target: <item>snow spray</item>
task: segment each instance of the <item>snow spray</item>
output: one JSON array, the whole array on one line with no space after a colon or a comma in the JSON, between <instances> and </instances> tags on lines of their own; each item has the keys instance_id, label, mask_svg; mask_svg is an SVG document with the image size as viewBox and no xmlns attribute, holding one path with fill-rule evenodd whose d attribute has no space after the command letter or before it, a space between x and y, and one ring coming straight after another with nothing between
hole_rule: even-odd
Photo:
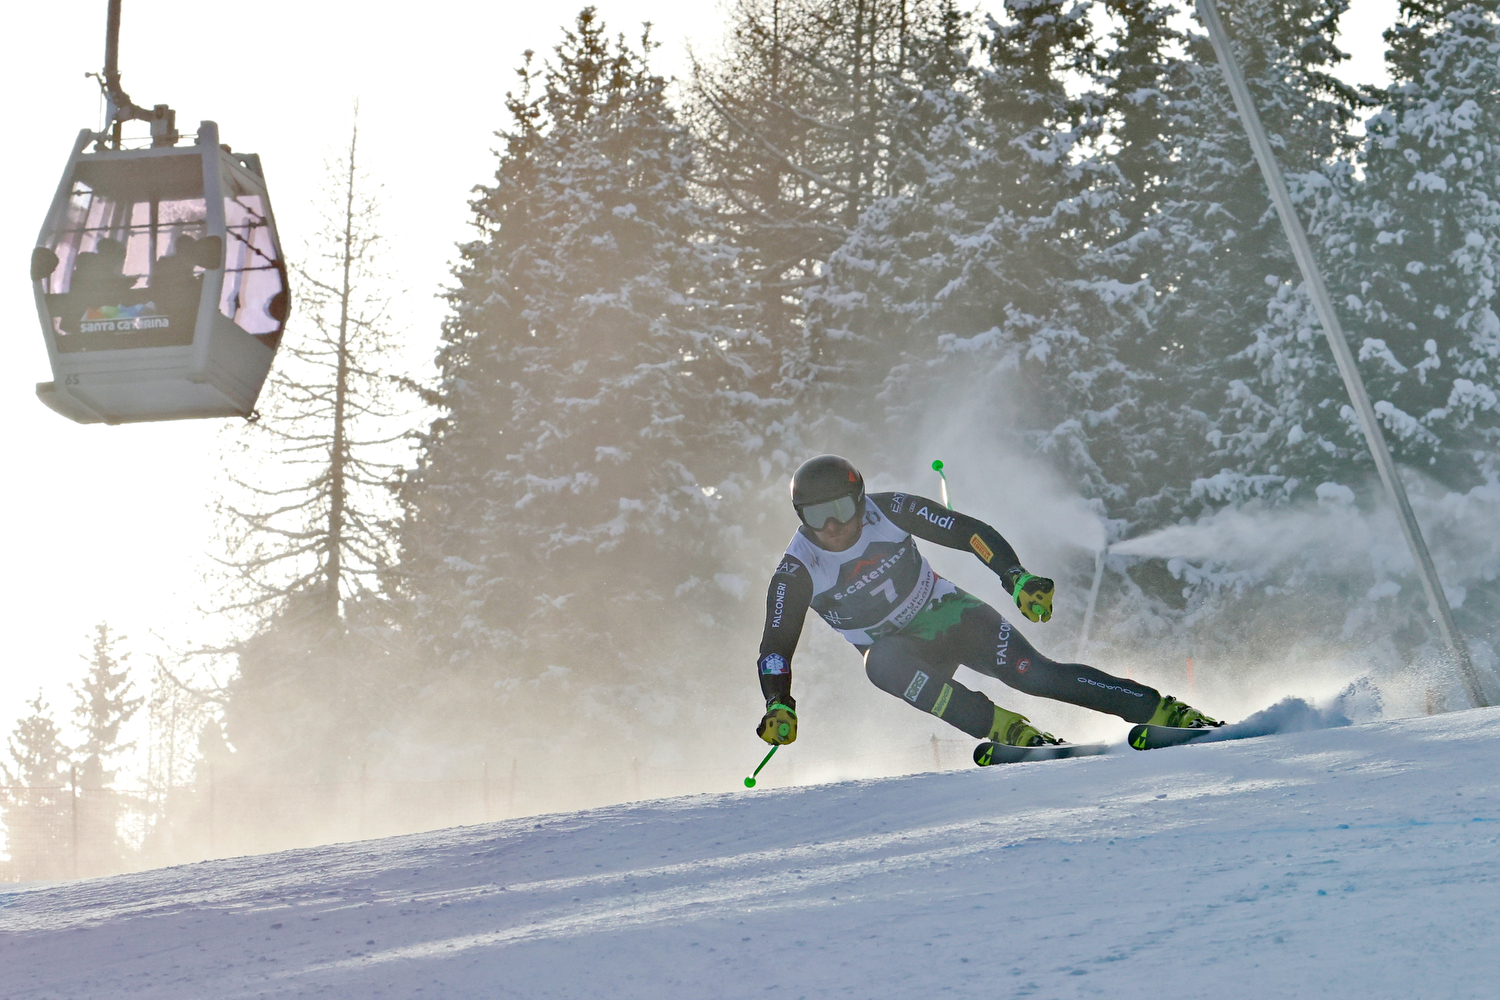
<instances>
[{"instance_id":1,"label":"snow spray","mask_svg":"<svg viewBox=\"0 0 1500 1000\"><path fill-rule=\"evenodd\" d=\"M748 788L752 788L756 786L756 777L769 761L779 747L779 745L773 745L769 751L757 767L751 776L744 779L744 785Z\"/></svg>"}]
</instances>

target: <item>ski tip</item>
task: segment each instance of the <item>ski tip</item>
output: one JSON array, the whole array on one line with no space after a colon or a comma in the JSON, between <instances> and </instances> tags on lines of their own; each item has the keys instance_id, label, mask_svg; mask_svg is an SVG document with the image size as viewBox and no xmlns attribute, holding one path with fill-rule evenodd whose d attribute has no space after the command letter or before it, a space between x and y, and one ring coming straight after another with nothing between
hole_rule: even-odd
<instances>
[{"instance_id":1,"label":"ski tip","mask_svg":"<svg viewBox=\"0 0 1500 1000\"><path fill-rule=\"evenodd\" d=\"M1137 750L1148 750L1149 727L1144 724L1140 724L1133 727L1130 732L1128 741L1131 747Z\"/></svg>"}]
</instances>

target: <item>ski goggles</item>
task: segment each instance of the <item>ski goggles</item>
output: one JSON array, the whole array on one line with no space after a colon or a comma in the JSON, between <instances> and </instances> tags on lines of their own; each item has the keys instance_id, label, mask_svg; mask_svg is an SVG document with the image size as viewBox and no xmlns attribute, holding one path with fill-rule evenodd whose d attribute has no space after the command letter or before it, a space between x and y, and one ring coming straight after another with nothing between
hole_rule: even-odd
<instances>
[{"instance_id":1,"label":"ski goggles","mask_svg":"<svg viewBox=\"0 0 1500 1000\"><path fill-rule=\"evenodd\" d=\"M857 515L859 506L857 497L845 496L834 500L806 505L797 510L804 524L816 531L821 530L830 518L842 525L847 523Z\"/></svg>"}]
</instances>

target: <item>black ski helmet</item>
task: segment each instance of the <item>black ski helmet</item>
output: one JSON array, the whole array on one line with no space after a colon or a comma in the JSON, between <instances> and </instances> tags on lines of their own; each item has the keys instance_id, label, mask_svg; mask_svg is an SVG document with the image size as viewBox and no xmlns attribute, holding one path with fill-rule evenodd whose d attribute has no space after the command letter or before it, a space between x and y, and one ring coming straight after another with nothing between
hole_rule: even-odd
<instances>
[{"instance_id":1,"label":"black ski helmet","mask_svg":"<svg viewBox=\"0 0 1500 1000\"><path fill-rule=\"evenodd\" d=\"M847 497L855 500L855 515L862 513L865 488L863 477L849 461L837 455L823 455L805 461L793 475L791 482L792 503L800 519L808 523L803 511L806 506L821 504ZM809 526L816 530L823 527L822 523ZM849 518L839 518L845 522Z\"/></svg>"}]
</instances>

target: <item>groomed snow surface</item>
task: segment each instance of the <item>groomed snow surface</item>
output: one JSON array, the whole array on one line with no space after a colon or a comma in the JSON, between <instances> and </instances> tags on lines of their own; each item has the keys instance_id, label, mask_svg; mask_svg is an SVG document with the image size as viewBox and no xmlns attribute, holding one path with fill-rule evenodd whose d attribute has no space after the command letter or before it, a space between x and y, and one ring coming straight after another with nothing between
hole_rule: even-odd
<instances>
[{"instance_id":1,"label":"groomed snow surface","mask_svg":"<svg viewBox=\"0 0 1500 1000\"><path fill-rule=\"evenodd\" d=\"M1500 996L1500 710L1489 709L1154 751L783 789L738 790L25 889L0 897L0 997L59 998L421 997L426 998L793 998L1224 997L1474 998Z\"/></svg>"}]
</instances>

